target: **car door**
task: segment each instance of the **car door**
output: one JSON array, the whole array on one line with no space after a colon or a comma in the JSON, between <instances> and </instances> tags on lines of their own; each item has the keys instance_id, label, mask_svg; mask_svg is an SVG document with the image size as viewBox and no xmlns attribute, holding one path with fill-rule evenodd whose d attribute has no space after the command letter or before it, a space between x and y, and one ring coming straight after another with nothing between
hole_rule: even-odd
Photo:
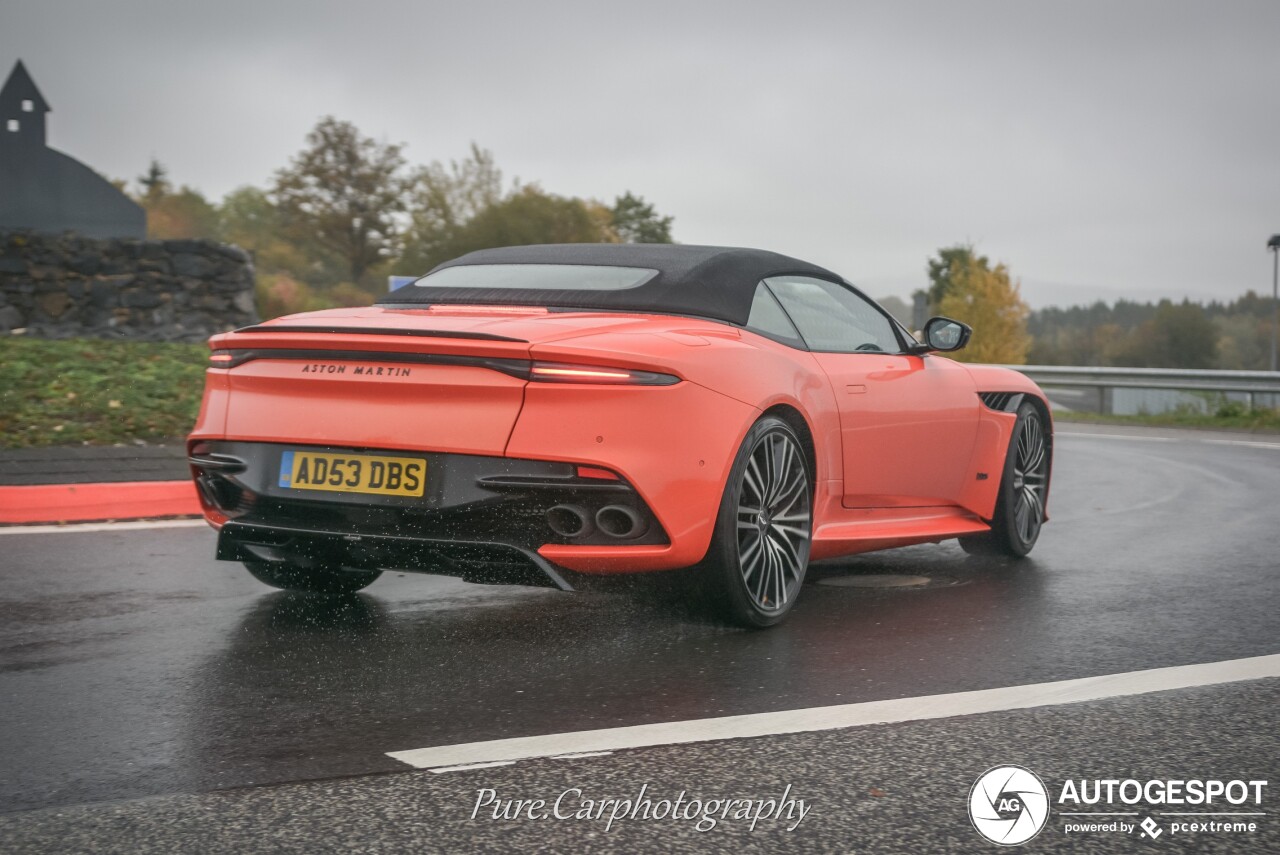
<instances>
[{"instance_id":1,"label":"car door","mask_svg":"<svg viewBox=\"0 0 1280 855\"><path fill-rule=\"evenodd\" d=\"M780 276L765 280L832 384L840 415L844 484L843 505L852 508L931 506L955 504L969 478L980 405L973 380L965 368L945 357L904 353L904 342L890 319L879 307L847 285L805 276Z\"/></svg>"}]
</instances>

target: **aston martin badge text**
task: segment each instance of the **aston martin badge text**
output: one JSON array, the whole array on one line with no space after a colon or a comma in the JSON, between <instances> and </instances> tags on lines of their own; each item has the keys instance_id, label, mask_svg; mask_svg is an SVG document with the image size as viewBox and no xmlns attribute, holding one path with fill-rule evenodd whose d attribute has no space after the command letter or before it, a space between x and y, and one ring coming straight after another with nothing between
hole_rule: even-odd
<instances>
[{"instance_id":1,"label":"aston martin badge text","mask_svg":"<svg viewBox=\"0 0 1280 855\"><path fill-rule=\"evenodd\" d=\"M399 367L365 366L351 366L351 374L355 376L374 377L409 377L412 369ZM304 364L301 373L347 374L348 365L316 363L318 364Z\"/></svg>"}]
</instances>

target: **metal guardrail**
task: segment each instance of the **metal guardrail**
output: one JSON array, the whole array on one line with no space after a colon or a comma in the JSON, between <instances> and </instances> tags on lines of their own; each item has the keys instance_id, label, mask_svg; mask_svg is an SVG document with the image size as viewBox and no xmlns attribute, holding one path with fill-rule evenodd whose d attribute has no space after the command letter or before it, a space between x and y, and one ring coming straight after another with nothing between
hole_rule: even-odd
<instances>
[{"instance_id":1,"label":"metal guardrail","mask_svg":"<svg viewBox=\"0 0 1280 855\"><path fill-rule=\"evenodd\" d=\"M1280 395L1280 372L1254 371L1130 368L1065 366L1008 365L1003 366L1020 372L1044 387L1096 389L1098 412L1110 412L1110 390L1123 389L1165 390L1183 392L1202 392L1244 395L1250 409L1255 408L1257 395L1269 395L1274 406L1275 396Z\"/></svg>"}]
</instances>

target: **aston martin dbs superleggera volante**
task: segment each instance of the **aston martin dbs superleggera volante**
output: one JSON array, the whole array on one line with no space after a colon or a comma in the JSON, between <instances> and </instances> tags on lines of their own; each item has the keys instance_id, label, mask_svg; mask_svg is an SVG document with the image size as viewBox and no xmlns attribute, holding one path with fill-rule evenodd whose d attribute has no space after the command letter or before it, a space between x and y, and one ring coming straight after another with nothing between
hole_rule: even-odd
<instances>
[{"instance_id":1,"label":"aston martin dbs superleggera volante","mask_svg":"<svg viewBox=\"0 0 1280 855\"><path fill-rule=\"evenodd\" d=\"M759 250L669 245L555 245L482 250L448 262L369 307L297 314L214 337L201 415L189 440L189 458L207 520L219 531L217 557L244 563L255 577L275 587L339 593L362 589L386 567L569 589L586 576L692 568L735 621L760 627L780 621L797 599L810 560L959 537L965 549L1023 556L1034 546L1044 521L1052 455L1051 419L1044 396L1034 383L1011 369L959 364L937 354L965 346L971 330L959 321L935 317L925 325L922 342L840 276L809 263Z\"/></svg>"}]
</instances>

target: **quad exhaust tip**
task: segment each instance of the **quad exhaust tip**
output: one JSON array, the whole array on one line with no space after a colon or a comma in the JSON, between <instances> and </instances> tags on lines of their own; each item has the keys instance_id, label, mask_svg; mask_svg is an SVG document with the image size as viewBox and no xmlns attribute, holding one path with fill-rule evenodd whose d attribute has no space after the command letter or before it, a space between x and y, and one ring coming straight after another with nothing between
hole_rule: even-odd
<instances>
[{"instance_id":1,"label":"quad exhaust tip","mask_svg":"<svg viewBox=\"0 0 1280 855\"><path fill-rule=\"evenodd\" d=\"M546 522L553 532L562 537L570 538L584 536L590 534L592 522L588 514L582 507L575 505L556 505L546 512Z\"/></svg>"},{"instance_id":2,"label":"quad exhaust tip","mask_svg":"<svg viewBox=\"0 0 1280 855\"><path fill-rule=\"evenodd\" d=\"M594 514L594 520L588 510L578 505L563 504L554 506L547 511L545 517L547 524L554 533L565 538L576 538L587 537L597 531L610 538L619 540L632 539L641 535L647 530L647 523L633 508L622 505L608 505L601 508Z\"/></svg>"},{"instance_id":3,"label":"quad exhaust tip","mask_svg":"<svg viewBox=\"0 0 1280 855\"><path fill-rule=\"evenodd\" d=\"M595 522L598 529L607 536L620 539L630 539L643 534L647 527L644 521L636 511L629 507L621 505L608 505L603 507L596 513Z\"/></svg>"}]
</instances>

